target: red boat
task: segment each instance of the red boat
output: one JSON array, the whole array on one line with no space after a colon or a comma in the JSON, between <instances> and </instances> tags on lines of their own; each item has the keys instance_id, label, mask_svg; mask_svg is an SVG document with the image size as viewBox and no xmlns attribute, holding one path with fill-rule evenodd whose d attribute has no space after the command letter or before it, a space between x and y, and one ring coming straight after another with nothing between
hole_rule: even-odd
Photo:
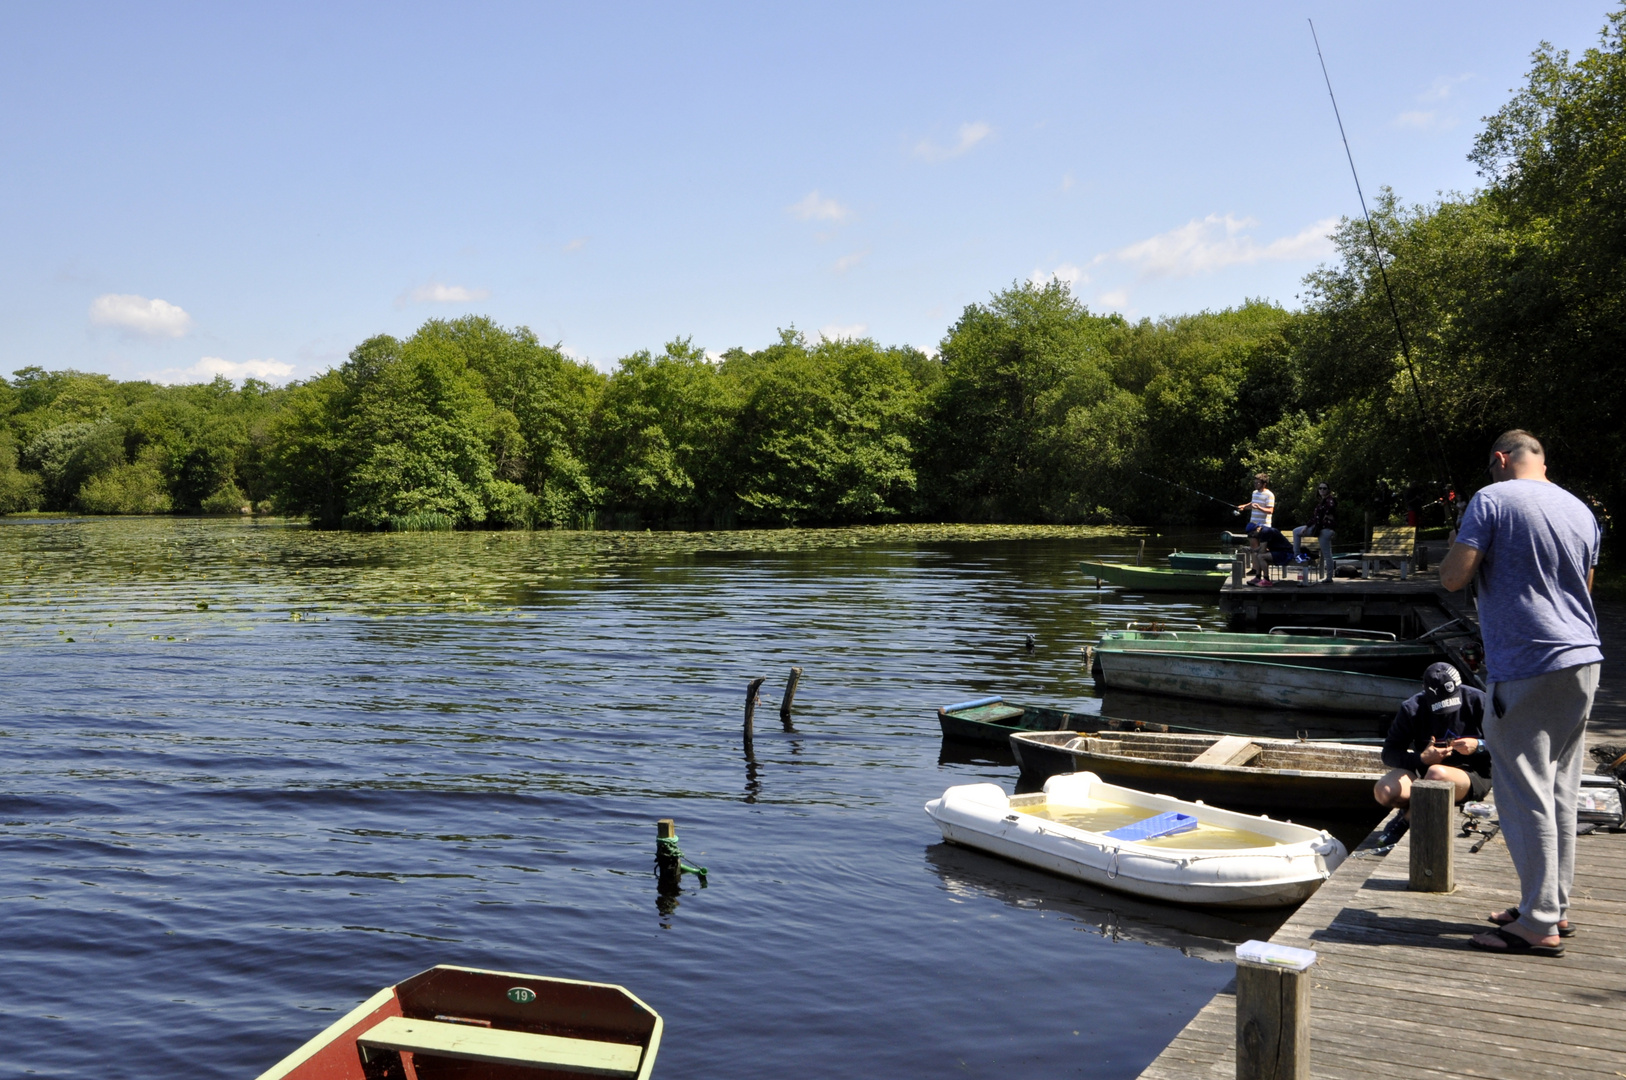
<instances>
[{"instance_id":1,"label":"red boat","mask_svg":"<svg viewBox=\"0 0 1626 1080\"><path fill-rule=\"evenodd\" d=\"M647 1080L654 1065L663 1026L660 1016L624 988L614 985L441 965L378 992L264 1073L257 1080L561 1080L592 1076Z\"/></svg>"}]
</instances>

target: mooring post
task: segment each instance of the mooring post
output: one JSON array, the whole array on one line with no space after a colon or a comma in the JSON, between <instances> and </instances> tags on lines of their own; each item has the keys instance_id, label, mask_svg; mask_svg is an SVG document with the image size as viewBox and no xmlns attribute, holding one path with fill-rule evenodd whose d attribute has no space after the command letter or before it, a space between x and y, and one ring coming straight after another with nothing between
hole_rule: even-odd
<instances>
[{"instance_id":1,"label":"mooring post","mask_svg":"<svg viewBox=\"0 0 1626 1080\"><path fill-rule=\"evenodd\" d=\"M1310 967L1316 959L1315 952L1253 941L1237 948L1236 971L1236 1080L1307 1080L1310 1076Z\"/></svg>"},{"instance_id":2,"label":"mooring post","mask_svg":"<svg viewBox=\"0 0 1626 1080\"><path fill-rule=\"evenodd\" d=\"M1243 562L1243 558L1240 553L1236 553L1232 563L1231 582L1234 586L1241 586L1243 582L1244 571Z\"/></svg>"},{"instance_id":3,"label":"mooring post","mask_svg":"<svg viewBox=\"0 0 1626 1080\"><path fill-rule=\"evenodd\" d=\"M791 666L780 708L780 714L782 722L788 729L791 725L792 707L803 669L798 666Z\"/></svg>"},{"instance_id":4,"label":"mooring post","mask_svg":"<svg viewBox=\"0 0 1626 1080\"><path fill-rule=\"evenodd\" d=\"M744 751L747 756L752 756L754 752L754 711L758 700L758 692L766 678L758 677L749 684L746 698L743 728L743 737Z\"/></svg>"},{"instance_id":5,"label":"mooring post","mask_svg":"<svg viewBox=\"0 0 1626 1080\"><path fill-rule=\"evenodd\" d=\"M663 891L675 891L680 887L682 871L681 866L681 855L675 853L675 819L667 818L657 820L657 843L656 856L658 887Z\"/></svg>"},{"instance_id":6,"label":"mooring post","mask_svg":"<svg viewBox=\"0 0 1626 1080\"><path fill-rule=\"evenodd\" d=\"M1410 792L1410 856L1408 888L1413 891L1450 892L1455 889L1453 851L1451 841L1454 805L1455 786L1452 782L1419 780L1412 782Z\"/></svg>"},{"instance_id":7,"label":"mooring post","mask_svg":"<svg viewBox=\"0 0 1626 1080\"><path fill-rule=\"evenodd\" d=\"M1140 539L1136 560L1136 566L1143 565L1146 542L1144 538Z\"/></svg>"}]
</instances>

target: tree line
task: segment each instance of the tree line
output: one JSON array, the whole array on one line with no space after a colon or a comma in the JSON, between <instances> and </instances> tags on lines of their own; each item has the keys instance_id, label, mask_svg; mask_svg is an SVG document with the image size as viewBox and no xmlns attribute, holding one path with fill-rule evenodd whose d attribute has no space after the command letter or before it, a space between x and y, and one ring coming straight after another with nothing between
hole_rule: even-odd
<instances>
[{"instance_id":1,"label":"tree line","mask_svg":"<svg viewBox=\"0 0 1626 1080\"><path fill-rule=\"evenodd\" d=\"M1579 61L1543 45L1524 86L1483 127L1472 154L1485 186L1413 205L1385 191L1373 214L1388 290L1365 222L1347 219L1335 233L1337 257L1310 274L1301 310L1252 299L1230 309L1137 322L1090 312L1062 283L1019 283L965 309L932 354L866 339L811 342L792 328L758 351L732 348L715 361L687 338L623 358L606 374L517 329L479 317L428 321L409 338L372 337L329 373L279 389L257 381L171 387L31 366L0 382L0 513L42 509L105 513L281 513L333 528L721 527L910 520L1163 523L1230 520L1224 508L1185 489L1243 502L1253 470L1269 469L1286 518L1303 514L1318 480L1330 480L1349 513L1388 519L1409 509L1440 522L1442 493L1479 487L1488 441L1506 427L1528 427L1547 441L1554 478L1605 506L1622 496L1621 350L1626 337L1626 26L1619 11ZM1410 348L1403 352L1390 307L1390 291Z\"/></svg>"}]
</instances>

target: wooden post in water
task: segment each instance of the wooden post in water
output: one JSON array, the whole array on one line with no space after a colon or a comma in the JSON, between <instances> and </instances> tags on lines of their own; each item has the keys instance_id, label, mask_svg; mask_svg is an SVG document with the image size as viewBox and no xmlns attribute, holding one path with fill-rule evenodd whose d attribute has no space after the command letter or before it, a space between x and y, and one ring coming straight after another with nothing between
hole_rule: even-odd
<instances>
[{"instance_id":1,"label":"wooden post in water","mask_svg":"<svg viewBox=\"0 0 1626 1080\"><path fill-rule=\"evenodd\" d=\"M743 733L744 752L749 757L754 755L754 711L759 699L758 692L766 678L759 677L753 680L748 687L744 714Z\"/></svg>"},{"instance_id":2,"label":"wooden post in water","mask_svg":"<svg viewBox=\"0 0 1626 1080\"><path fill-rule=\"evenodd\" d=\"M663 891L675 891L681 886L681 857L669 853L671 845L660 843L666 840L675 840L675 819L667 818L657 820L657 846L656 857L658 884L659 889Z\"/></svg>"},{"instance_id":3,"label":"wooden post in water","mask_svg":"<svg viewBox=\"0 0 1626 1080\"><path fill-rule=\"evenodd\" d=\"M798 666L791 666L780 708L780 716L783 723L788 729L791 725L792 707L803 669Z\"/></svg>"},{"instance_id":4,"label":"wooden post in water","mask_svg":"<svg viewBox=\"0 0 1626 1080\"><path fill-rule=\"evenodd\" d=\"M1413 891L1450 892L1455 889L1453 851L1451 842L1455 789L1451 782L1419 780L1411 783L1410 808L1410 856L1408 888Z\"/></svg>"},{"instance_id":5,"label":"wooden post in water","mask_svg":"<svg viewBox=\"0 0 1626 1080\"><path fill-rule=\"evenodd\" d=\"M1236 963L1236 1080L1310 1080L1310 1039L1309 1022L1311 977L1310 970L1299 970L1238 959Z\"/></svg>"},{"instance_id":6,"label":"wooden post in water","mask_svg":"<svg viewBox=\"0 0 1626 1080\"><path fill-rule=\"evenodd\" d=\"M1136 561L1137 566L1143 565L1146 542L1144 538L1140 540Z\"/></svg>"}]
</instances>

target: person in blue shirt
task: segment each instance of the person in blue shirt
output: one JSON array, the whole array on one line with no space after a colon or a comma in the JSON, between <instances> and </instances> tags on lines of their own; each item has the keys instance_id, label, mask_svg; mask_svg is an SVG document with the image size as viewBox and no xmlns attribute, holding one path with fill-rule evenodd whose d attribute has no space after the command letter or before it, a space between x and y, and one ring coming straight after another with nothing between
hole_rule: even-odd
<instances>
[{"instance_id":1,"label":"person in blue shirt","mask_svg":"<svg viewBox=\"0 0 1626 1080\"><path fill-rule=\"evenodd\" d=\"M1392 769L1374 786L1374 796L1381 807L1408 809L1411 783L1418 779L1454 783L1456 803L1483 799L1491 787L1491 755L1484 741L1483 724L1488 702L1487 694L1463 684L1459 671L1447 662L1436 662L1425 669L1423 690L1402 702L1391 724L1382 753L1383 763ZM1380 845L1393 845L1406 833L1410 821L1404 812L1392 821L1378 841Z\"/></svg>"},{"instance_id":2,"label":"person in blue shirt","mask_svg":"<svg viewBox=\"0 0 1626 1080\"><path fill-rule=\"evenodd\" d=\"M1441 585L1454 592L1477 580L1479 612L1491 701L1484 729L1495 763L1500 828L1520 880L1520 903L1489 915L1497 929L1469 939L1473 947L1492 952L1558 956L1564 952L1559 938L1572 932L1566 917L1574 875L1575 826L1587 722L1597 688L1602 655L1591 590L1601 540L1598 522L1585 504L1547 478L1544 448L1529 431L1513 430L1500 435L1491 448L1488 470L1491 483L1473 495L1439 573Z\"/></svg>"}]
</instances>

